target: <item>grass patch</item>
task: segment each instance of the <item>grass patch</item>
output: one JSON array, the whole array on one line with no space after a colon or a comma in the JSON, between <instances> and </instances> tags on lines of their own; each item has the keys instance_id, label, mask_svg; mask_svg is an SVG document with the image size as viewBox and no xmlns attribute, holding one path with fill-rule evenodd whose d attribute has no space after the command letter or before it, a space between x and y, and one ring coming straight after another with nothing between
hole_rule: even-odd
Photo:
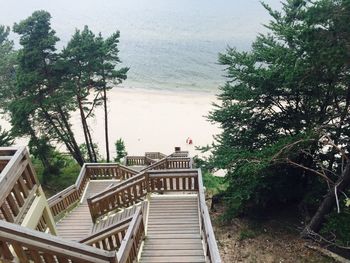
<instances>
[{"instance_id":1,"label":"grass patch","mask_svg":"<svg viewBox=\"0 0 350 263\"><path fill-rule=\"evenodd\" d=\"M203 183L209 193L213 195L226 190L228 185L223 177L219 177L215 176L210 173L205 173L203 176Z\"/></svg>"},{"instance_id":2,"label":"grass patch","mask_svg":"<svg viewBox=\"0 0 350 263\"><path fill-rule=\"evenodd\" d=\"M248 228L245 228L240 231L238 239L241 241L247 239L255 238L255 237L259 235L260 234L256 231L252 229Z\"/></svg>"},{"instance_id":3,"label":"grass patch","mask_svg":"<svg viewBox=\"0 0 350 263\"><path fill-rule=\"evenodd\" d=\"M35 171L39 180L42 185L47 197L49 197L75 183L76 180L80 172L81 168L76 162L75 160L68 156L61 156L62 160L62 166L60 167L60 171L58 175L49 175L46 184L43 184L43 175L44 169L41 161L37 159L32 157L32 160Z\"/></svg>"}]
</instances>

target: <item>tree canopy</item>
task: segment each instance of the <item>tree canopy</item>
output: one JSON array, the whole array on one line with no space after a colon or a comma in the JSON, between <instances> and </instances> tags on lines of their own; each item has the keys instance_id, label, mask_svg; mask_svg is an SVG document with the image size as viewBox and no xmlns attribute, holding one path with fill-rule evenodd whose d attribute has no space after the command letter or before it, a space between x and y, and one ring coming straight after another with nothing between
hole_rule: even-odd
<instances>
[{"instance_id":1,"label":"tree canopy","mask_svg":"<svg viewBox=\"0 0 350 263\"><path fill-rule=\"evenodd\" d=\"M51 26L51 16L46 10L36 11L26 19L14 24L13 31L18 34L20 47L18 50L14 50L12 41L8 40L10 29L4 26L0 26L0 94L2 98L0 105L1 110L8 114L12 127L11 136L30 138L29 145L32 153L43 162L45 175L54 174L58 172L55 159L55 147L62 143L78 164L83 165L84 161L96 162L101 158L98 154L98 150L88 123L88 118L92 117L97 106L104 105L106 136L106 151L108 162L109 158L107 91L125 79L128 68L116 68L120 61L118 56L119 30L105 39L100 32L97 36L86 26L81 30L77 30L63 50L57 50L56 46L59 40ZM79 146L71 124L71 113L79 111L85 140L84 146ZM3 139L7 138L11 133L3 132ZM87 155L83 154L82 149L87 151Z\"/></svg>"},{"instance_id":2,"label":"tree canopy","mask_svg":"<svg viewBox=\"0 0 350 263\"><path fill-rule=\"evenodd\" d=\"M349 83L350 41L350 2L341 0L322 0L318 1L300 0L288 0L283 3L282 11L274 11L268 5L264 4L272 19L266 27L270 30L265 34L259 34L254 42L250 51L244 52L229 47L219 58L219 62L226 67L226 84L220 88L219 102L209 116L209 120L220 125L223 130L212 147L213 153L210 159L213 167L227 169L227 178L229 182L228 199L231 206L231 212L235 214L246 211L248 207L265 207L274 203L303 202L311 196L317 203L327 191L334 195L333 187L350 175L344 174L349 148L349 121L350 87ZM345 194L350 186L346 183L341 191Z\"/></svg>"}]
</instances>

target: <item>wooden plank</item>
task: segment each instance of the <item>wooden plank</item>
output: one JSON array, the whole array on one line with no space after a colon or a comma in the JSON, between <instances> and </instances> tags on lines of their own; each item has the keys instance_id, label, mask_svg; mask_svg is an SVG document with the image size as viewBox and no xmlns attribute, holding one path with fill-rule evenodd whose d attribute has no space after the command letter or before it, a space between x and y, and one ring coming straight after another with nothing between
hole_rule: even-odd
<instances>
[{"instance_id":1,"label":"wooden plank","mask_svg":"<svg viewBox=\"0 0 350 263\"><path fill-rule=\"evenodd\" d=\"M12 260L14 258L13 255L10 250L7 243L3 241L0 241L0 253L1 257L5 259L6 260Z\"/></svg>"},{"instance_id":2,"label":"wooden plank","mask_svg":"<svg viewBox=\"0 0 350 263\"><path fill-rule=\"evenodd\" d=\"M42 261L40 255L38 251L33 249L29 249L29 252L31 256L31 258L34 262L35 263L41 263Z\"/></svg>"},{"instance_id":3,"label":"wooden plank","mask_svg":"<svg viewBox=\"0 0 350 263\"><path fill-rule=\"evenodd\" d=\"M182 250L167 249L163 249L165 250L158 250L160 251L154 250L149 250L142 252L142 256L145 257L157 257L172 256L176 258L178 256L204 256L204 252L203 249Z\"/></svg>"},{"instance_id":4,"label":"wooden plank","mask_svg":"<svg viewBox=\"0 0 350 263\"><path fill-rule=\"evenodd\" d=\"M17 256L21 263L28 263L30 262L29 259L26 254L21 244L17 242L13 242L12 245L13 248Z\"/></svg>"},{"instance_id":5,"label":"wooden plank","mask_svg":"<svg viewBox=\"0 0 350 263\"><path fill-rule=\"evenodd\" d=\"M174 257L170 256L170 257L165 256L163 257L142 257L140 261L140 263L167 263L171 262L174 263L182 263L186 262L197 263L205 263L205 257L203 256L180 256Z\"/></svg>"}]
</instances>

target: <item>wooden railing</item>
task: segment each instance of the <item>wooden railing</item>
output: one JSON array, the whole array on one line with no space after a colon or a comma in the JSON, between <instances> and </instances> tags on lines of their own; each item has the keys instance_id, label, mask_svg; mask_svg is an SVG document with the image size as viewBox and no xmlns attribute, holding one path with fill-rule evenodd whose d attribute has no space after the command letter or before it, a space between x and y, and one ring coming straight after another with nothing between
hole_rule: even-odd
<instances>
[{"instance_id":1,"label":"wooden railing","mask_svg":"<svg viewBox=\"0 0 350 263\"><path fill-rule=\"evenodd\" d=\"M162 159L166 157L168 157L164 154L159 152L146 152L145 155L145 157L147 157L154 160L158 159Z\"/></svg>"},{"instance_id":2,"label":"wooden railing","mask_svg":"<svg viewBox=\"0 0 350 263\"><path fill-rule=\"evenodd\" d=\"M21 147L19 148L1 148L0 152L2 153L1 159L3 160L7 159L7 163L3 166L0 177L0 219L15 223L20 224L37 192L38 187L40 185L36 177L27 151L25 147ZM7 157L3 157L5 153Z\"/></svg>"},{"instance_id":3,"label":"wooden railing","mask_svg":"<svg viewBox=\"0 0 350 263\"><path fill-rule=\"evenodd\" d=\"M127 231L120 248L118 251L118 258L120 263L131 263L137 261L137 256L143 240L145 236L145 227L143 219L141 207L137 211L134 215L131 221Z\"/></svg>"},{"instance_id":4,"label":"wooden railing","mask_svg":"<svg viewBox=\"0 0 350 263\"><path fill-rule=\"evenodd\" d=\"M141 170L141 171L152 170L157 170L176 169L191 169L193 165L192 164L192 158L186 157L173 157L169 156L169 157L164 158L153 164Z\"/></svg>"},{"instance_id":5,"label":"wooden railing","mask_svg":"<svg viewBox=\"0 0 350 263\"><path fill-rule=\"evenodd\" d=\"M98 248L109 251L118 251L118 256L119 262L135 262L139 250L142 242L145 236L145 229L142 208L138 207L133 216L129 217L98 232L78 242Z\"/></svg>"},{"instance_id":6,"label":"wooden railing","mask_svg":"<svg viewBox=\"0 0 350 263\"><path fill-rule=\"evenodd\" d=\"M184 169L186 170L154 170L148 171L148 177L149 191L154 192L178 192L176 191L185 192L194 192L198 191L198 175L197 170L190 170Z\"/></svg>"},{"instance_id":7,"label":"wooden railing","mask_svg":"<svg viewBox=\"0 0 350 263\"><path fill-rule=\"evenodd\" d=\"M84 164L77 179L75 184L70 186L67 188L48 199L49 206L53 215L56 219L59 218L62 213L64 213L76 204L80 200L85 188L87 184L90 179L96 180L101 179L112 179L125 180L137 174L138 172L126 167L119 164L103 164L97 163L95 164Z\"/></svg>"},{"instance_id":8,"label":"wooden railing","mask_svg":"<svg viewBox=\"0 0 350 263\"><path fill-rule=\"evenodd\" d=\"M89 246L66 240L44 233L33 230L0 220L0 262L16 262L27 263L32 262L49 263L56 262L60 263L75 262L98 263L118 263L116 252L112 252L106 251Z\"/></svg>"},{"instance_id":9,"label":"wooden railing","mask_svg":"<svg viewBox=\"0 0 350 263\"><path fill-rule=\"evenodd\" d=\"M89 198L87 200L91 216L94 222L100 217L106 214L106 213L130 206L139 202L150 192L163 192L167 191L174 192L178 191L185 192L191 192L198 191L198 185L197 170L183 169L185 170L170 170L164 171L152 170L141 173L123 182Z\"/></svg>"},{"instance_id":10,"label":"wooden railing","mask_svg":"<svg viewBox=\"0 0 350 263\"><path fill-rule=\"evenodd\" d=\"M146 156L127 156L125 160L125 164L128 166L143 166L150 165L157 162L157 161L151 158Z\"/></svg>"},{"instance_id":11,"label":"wooden railing","mask_svg":"<svg viewBox=\"0 0 350 263\"><path fill-rule=\"evenodd\" d=\"M111 225L103 230L93 234L90 236L79 241L79 243L83 243L94 247L103 249L109 251L115 251L119 249L126 234L128 228L133 217L132 216L122 220L115 224Z\"/></svg>"},{"instance_id":12,"label":"wooden railing","mask_svg":"<svg viewBox=\"0 0 350 263\"><path fill-rule=\"evenodd\" d=\"M126 180L121 183L87 199L88 204L90 211L91 217L94 222L101 216L111 211L130 206L138 202L147 195L147 191L148 183L147 177L145 173L140 174Z\"/></svg>"},{"instance_id":13,"label":"wooden railing","mask_svg":"<svg viewBox=\"0 0 350 263\"><path fill-rule=\"evenodd\" d=\"M189 152L187 151L177 151L173 153L169 156L176 157L187 157L189 156Z\"/></svg>"},{"instance_id":14,"label":"wooden railing","mask_svg":"<svg viewBox=\"0 0 350 263\"><path fill-rule=\"evenodd\" d=\"M212 226L208 209L205 200L205 194L203 184L202 174L200 169L198 169L198 184L199 188L198 195L199 210L200 214L201 232L202 238L204 242L205 252L206 256L211 263L221 263L221 259L220 256Z\"/></svg>"}]
</instances>

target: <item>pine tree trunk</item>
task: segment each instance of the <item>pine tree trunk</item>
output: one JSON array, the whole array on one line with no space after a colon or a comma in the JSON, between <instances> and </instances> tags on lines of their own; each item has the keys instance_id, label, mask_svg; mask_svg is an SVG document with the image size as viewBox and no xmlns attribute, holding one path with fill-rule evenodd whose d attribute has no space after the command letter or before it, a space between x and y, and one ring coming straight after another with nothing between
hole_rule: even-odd
<instances>
[{"instance_id":1,"label":"pine tree trunk","mask_svg":"<svg viewBox=\"0 0 350 263\"><path fill-rule=\"evenodd\" d=\"M330 213L334 207L336 203L335 190L334 186L328 193L323 200L314 216L313 217L310 222L304 229L301 234L302 237L308 237L310 230L317 233L321 228L324 221L326 215ZM337 192L338 194L347 189L350 185L350 161L346 166L343 172L341 177L338 179L336 183L337 187Z\"/></svg>"},{"instance_id":2,"label":"pine tree trunk","mask_svg":"<svg viewBox=\"0 0 350 263\"><path fill-rule=\"evenodd\" d=\"M97 157L96 153L92 139L92 138L87 122L85 118L85 122L87 130L87 134L88 138L91 151L93 160L93 162L97 162Z\"/></svg>"},{"instance_id":3,"label":"pine tree trunk","mask_svg":"<svg viewBox=\"0 0 350 263\"><path fill-rule=\"evenodd\" d=\"M109 143L109 139L108 124L108 120L107 103L107 96L106 87L104 86L103 90L104 94L103 98L104 102L104 109L105 127L105 135L106 153L107 163L111 162L110 161Z\"/></svg>"},{"instance_id":4,"label":"pine tree trunk","mask_svg":"<svg viewBox=\"0 0 350 263\"><path fill-rule=\"evenodd\" d=\"M69 136L70 136L72 145L72 147L74 150L74 155L76 156L76 160L80 166L84 166L83 165L85 161L82 155L81 151L75 138L74 134L68 121L65 114L64 113L60 107L58 107L58 110L65 126Z\"/></svg>"},{"instance_id":5,"label":"pine tree trunk","mask_svg":"<svg viewBox=\"0 0 350 263\"><path fill-rule=\"evenodd\" d=\"M44 168L44 172L42 180L43 180L43 184L46 185L48 181L47 174L49 172L52 170L52 167L50 162L48 158L49 157L44 154L41 154L41 152L38 156L43 165ZM35 133L35 131L30 127L29 126L29 130L31 138L31 139L34 143L34 144L38 146L39 144L39 140Z\"/></svg>"},{"instance_id":6,"label":"pine tree trunk","mask_svg":"<svg viewBox=\"0 0 350 263\"><path fill-rule=\"evenodd\" d=\"M88 129L84 112L81 100L79 96L77 96L77 99L79 107L81 118L81 120L83 128L84 135L86 147L87 149L90 162L94 162L93 159L92 153L91 151L90 144L88 136Z\"/></svg>"}]
</instances>

